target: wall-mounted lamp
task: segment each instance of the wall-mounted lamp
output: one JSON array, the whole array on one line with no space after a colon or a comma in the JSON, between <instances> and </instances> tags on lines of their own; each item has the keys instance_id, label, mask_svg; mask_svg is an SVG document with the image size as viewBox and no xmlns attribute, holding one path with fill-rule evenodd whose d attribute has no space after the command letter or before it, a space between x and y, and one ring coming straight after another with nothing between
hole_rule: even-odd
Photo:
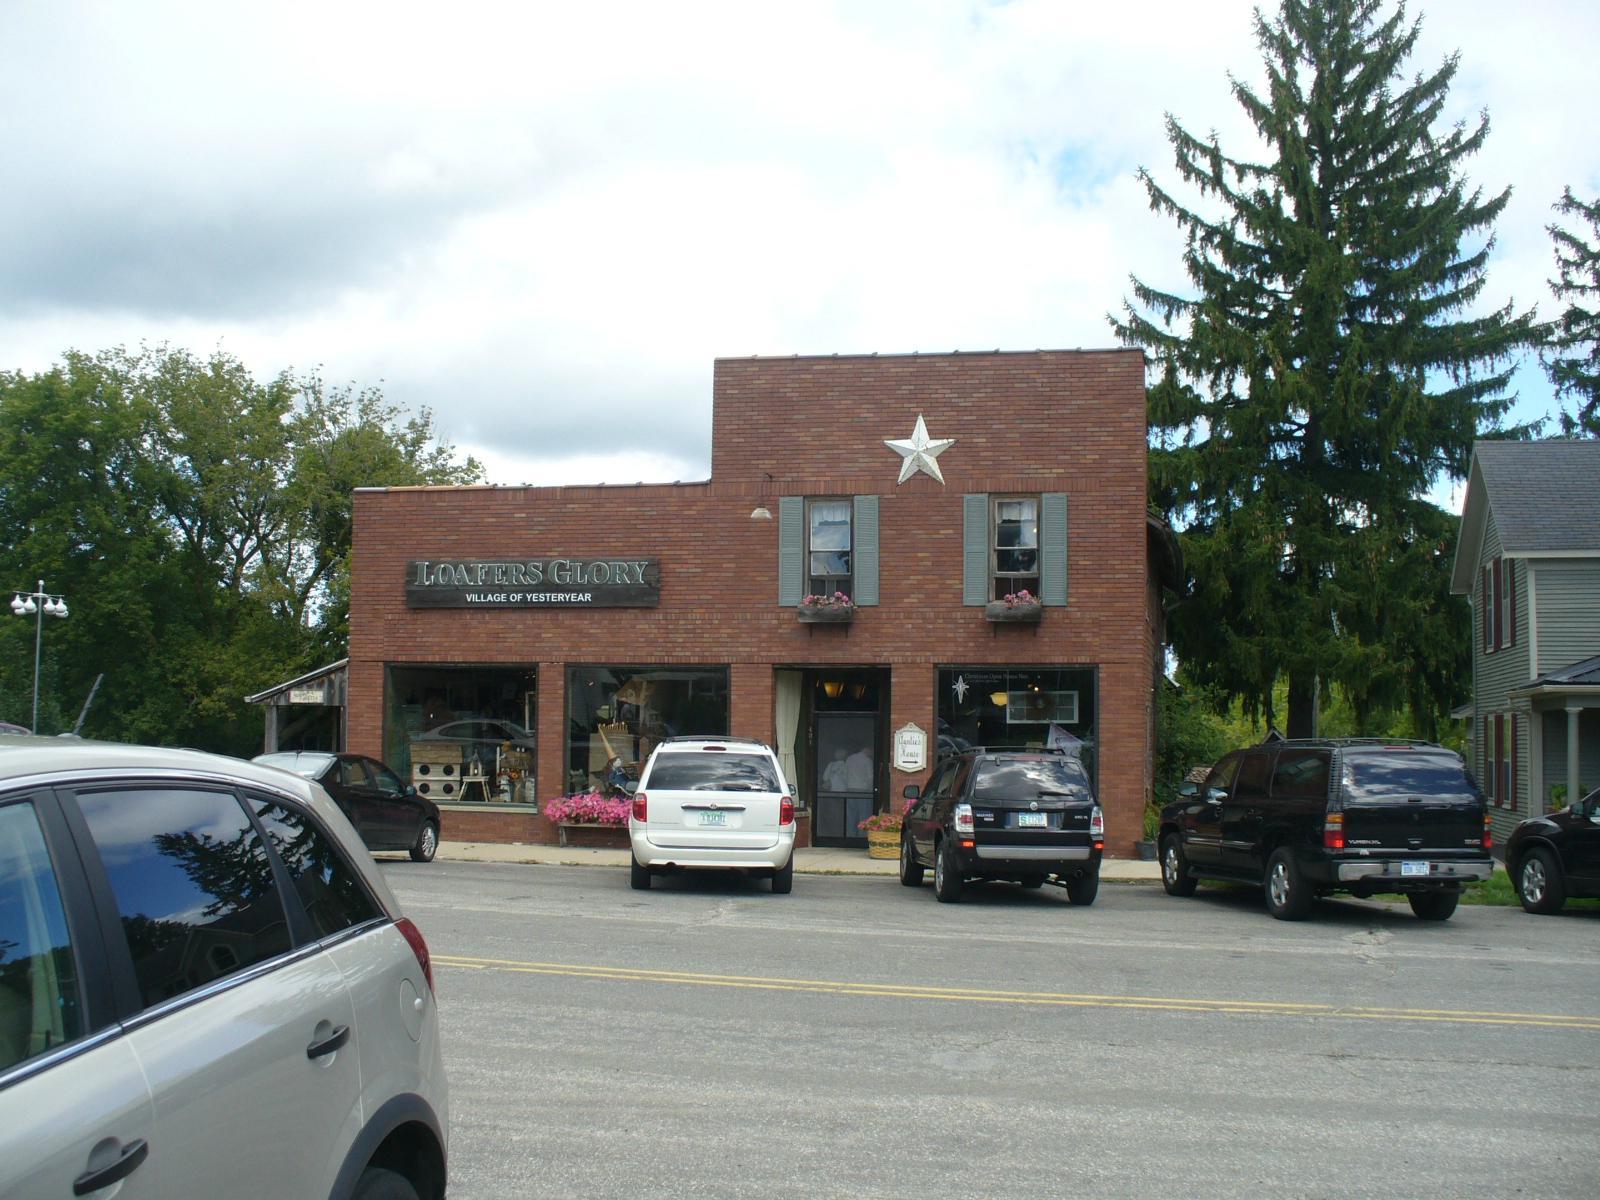
<instances>
[{"instance_id":1,"label":"wall-mounted lamp","mask_svg":"<svg viewBox=\"0 0 1600 1200\"><path fill-rule=\"evenodd\" d=\"M750 514L750 518L754 520L772 520L773 516L770 510L764 506L757 506Z\"/></svg>"},{"instance_id":2,"label":"wall-mounted lamp","mask_svg":"<svg viewBox=\"0 0 1600 1200\"><path fill-rule=\"evenodd\" d=\"M991 693L989 698L994 705L1002 707L1006 706L1008 702L1008 693L1002 690Z\"/></svg>"},{"instance_id":3,"label":"wall-mounted lamp","mask_svg":"<svg viewBox=\"0 0 1600 1200\"><path fill-rule=\"evenodd\" d=\"M837 680L825 680L822 685L823 690L826 696L831 699L836 699L842 694L844 686L843 681Z\"/></svg>"},{"instance_id":4,"label":"wall-mounted lamp","mask_svg":"<svg viewBox=\"0 0 1600 1200\"><path fill-rule=\"evenodd\" d=\"M854 699L859 700L863 699L867 688L866 683L859 681L851 684L851 694Z\"/></svg>"}]
</instances>

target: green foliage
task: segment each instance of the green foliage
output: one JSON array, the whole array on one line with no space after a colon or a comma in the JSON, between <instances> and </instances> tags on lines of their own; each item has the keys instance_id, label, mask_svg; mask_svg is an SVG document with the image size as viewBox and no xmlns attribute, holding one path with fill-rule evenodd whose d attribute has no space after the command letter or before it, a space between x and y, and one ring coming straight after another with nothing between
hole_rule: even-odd
<instances>
[{"instance_id":1,"label":"green foliage","mask_svg":"<svg viewBox=\"0 0 1600 1200\"><path fill-rule=\"evenodd\" d=\"M1255 18L1268 81L1262 93L1236 81L1233 90L1264 146L1254 158L1234 157L1168 119L1178 175L1209 210L1188 206L1142 171L1151 206L1184 229L1188 294L1162 291L1136 279L1116 331L1150 354L1151 498L1177 527L1195 586L1170 623L1174 647L1194 680L1276 726L1275 683L1287 678L1287 734L1308 734L1319 690L1343 687L1365 729L1403 707L1431 731L1467 688L1468 608L1448 591L1456 519L1419 498L1442 476L1462 476L1475 438L1506 414L1513 353L1535 339L1532 313L1480 309L1492 228L1510 193L1486 197L1463 180L1462 165L1484 142L1489 124L1436 128L1457 62L1408 80L1402 72L1418 35L1402 9L1382 18L1382 0L1285 0L1276 19Z\"/></svg>"},{"instance_id":2,"label":"green foliage","mask_svg":"<svg viewBox=\"0 0 1600 1200\"><path fill-rule=\"evenodd\" d=\"M1213 698L1197 687L1183 687L1164 679L1158 685L1157 734L1154 770L1155 804L1162 805L1176 798L1178 787L1192 767L1212 764L1229 750L1259 739L1248 735L1234 723L1219 714Z\"/></svg>"},{"instance_id":3,"label":"green foliage","mask_svg":"<svg viewBox=\"0 0 1600 1200\"><path fill-rule=\"evenodd\" d=\"M1556 297L1568 304L1552 326L1541 358L1558 395L1574 400L1574 411L1559 414L1564 434L1600 438L1600 307L1600 199L1590 204L1577 200L1568 187L1554 208L1562 215L1587 226L1587 231L1575 233L1555 223L1547 227L1553 241L1558 277L1549 283Z\"/></svg>"},{"instance_id":4,"label":"green foliage","mask_svg":"<svg viewBox=\"0 0 1600 1200\"><path fill-rule=\"evenodd\" d=\"M206 360L166 347L131 352L118 348L92 357L73 351L43 374L0 373L0 523L11 535L0 548L0 582L31 588L36 580L67 596L73 615L45 626L40 676L40 732L69 729L97 674L106 676L83 728L88 736L194 746L245 755L260 745L261 713L243 704L243 696L342 655L346 635L351 488L476 481L482 468L436 442L429 413L406 419L374 390L328 389L317 376L256 381L239 361L219 351ZM27 723L31 709L33 622L0 621L0 718Z\"/></svg>"}]
</instances>

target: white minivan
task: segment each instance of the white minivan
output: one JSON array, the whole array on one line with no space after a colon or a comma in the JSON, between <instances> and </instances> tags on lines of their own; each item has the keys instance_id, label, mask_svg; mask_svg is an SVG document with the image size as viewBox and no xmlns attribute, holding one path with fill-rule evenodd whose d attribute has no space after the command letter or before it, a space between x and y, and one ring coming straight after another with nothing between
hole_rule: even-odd
<instances>
[{"instance_id":1,"label":"white minivan","mask_svg":"<svg viewBox=\"0 0 1600 1200\"><path fill-rule=\"evenodd\" d=\"M790 893L793 883L793 857L796 831L794 802L775 753L761 742L725 737L679 737L661 743L651 752L634 795L629 825L632 850L631 884L634 889L649 889L654 873L685 868L742 869L771 879L773 893Z\"/></svg>"}]
</instances>

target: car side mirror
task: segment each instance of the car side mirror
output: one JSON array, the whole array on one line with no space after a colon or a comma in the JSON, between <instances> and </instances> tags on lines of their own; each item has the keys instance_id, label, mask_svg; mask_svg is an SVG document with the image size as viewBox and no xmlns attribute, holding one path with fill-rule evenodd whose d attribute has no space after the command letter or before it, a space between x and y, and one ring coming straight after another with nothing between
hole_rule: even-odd
<instances>
[{"instance_id":1,"label":"car side mirror","mask_svg":"<svg viewBox=\"0 0 1600 1200\"><path fill-rule=\"evenodd\" d=\"M1207 790L1206 799L1206 804L1220 804L1226 797L1227 793L1223 789L1215 788L1211 788Z\"/></svg>"},{"instance_id":2,"label":"car side mirror","mask_svg":"<svg viewBox=\"0 0 1600 1200\"><path fill-rule=\"evenodd\" d=\"M629 779L623 782L621 787L624 792L629 795L634 795L637 791L639 786L637 780Z\"/></svg>"},{"instance_id":3,"label":"car side mirror","mask_svg":"<svg viewBox=\"0 0 1600 1200\"><path fill-rule=\"evenodd\" d=\"M907 784L903 789L903 798L914 801L919 799L921 794L919 785L915 784Z\"/></svg>"},{"instance_id":4,"label":"car side mirror","mask_svg":"<svg viewBox=\"0 0 1600 1200\"><path fill-rule=\"evenodd\" d=\"M418 794L415 785L411 784L407 784L404 788L403 795L407 797L413 797Z\"/></svg>"}]
</instances>

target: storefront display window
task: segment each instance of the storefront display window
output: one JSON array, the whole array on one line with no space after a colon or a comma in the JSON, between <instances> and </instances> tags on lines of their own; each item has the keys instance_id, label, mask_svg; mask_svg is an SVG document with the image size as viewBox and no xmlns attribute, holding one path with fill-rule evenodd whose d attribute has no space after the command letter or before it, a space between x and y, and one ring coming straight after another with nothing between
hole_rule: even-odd
<instances>
[{"instance_id":1,"label":"storefront display window","mask_svg":"<svg viewBox=\"0 0 1600 1200\"><path fill-rule=\"evenodd\" d=\"M972 746L1019 748L1061 747L1080 756L1096 785L1096 671L1093 667L1065 668L988 667L945 667L938 671L937 753L949 753Z\"/></svg>"},{"instance_id":2,"label":"storefront display window","mask_svg":"<svg viewBox=\"0 0 1600 1200\"><path fill-rule=\"evenodd\" d=\"M567 684L568 729L566 790L570 793L605 788L616 759L627 778L635 782L652 748L667 736L726 735L729 729L728 671L726 667L593 666L569 668Z\"/></svg>"},{"instance_id":3,"label":"storefront display window","mask_svg":"<svg viewBox=\"0 0 1600 1200\"><path fill-rule=\"evenodd\" d=\"M528 667L403 667L389 668L385 730L385 758L390 766L435 802L465 801L537 804L534 786L536 762L536 672Z\"/></svg>"}]
</instances>

